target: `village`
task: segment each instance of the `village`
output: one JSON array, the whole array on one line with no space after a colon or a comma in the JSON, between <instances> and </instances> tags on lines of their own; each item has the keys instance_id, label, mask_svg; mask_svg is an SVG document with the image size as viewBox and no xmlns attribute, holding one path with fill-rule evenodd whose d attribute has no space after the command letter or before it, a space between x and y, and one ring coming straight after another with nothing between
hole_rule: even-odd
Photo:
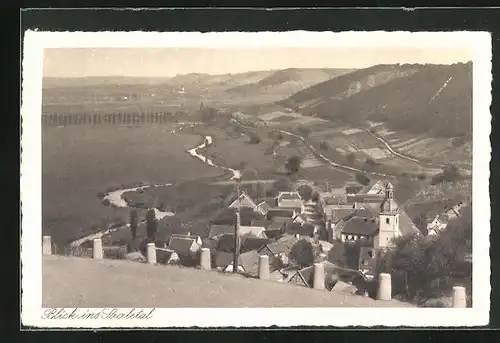
<instances>
[{"instance_id":1,"label":"village","mask_svg":"<svg viewBox=\"0 0 500 343\"><path fill-rule=\"evenodd\" d=\"M292 190L278 192L276 197L257 201L246 190L242 190L238 182L232 194L227 198L226 204L209 224L208 237L189 234L172 234L167 242L155 242L155 263L191 267L199 267L202 249L210 251L210 268L225 273L236 273L252 278L259 278L259 261L263 255L269 258L269 279L278 282L313 288L314 267L319 264L324 272L324 289L347 294L376 297L377 256L392 247L395 238L422 234L402 207L395 201L395 189L391 182L379 180L365 186L355 182L347 182L343 188L323 190L310 181L300 180L292 184ZM449 221L459 216L464 204L458 203L438 215L427 223L427 237L431 239L444 229ZM124 259L147 262L149 252L144 244L138 251L128 252ZM234 271L234 263L237 259L238 265Z\"/></svg>"}]
</instances>

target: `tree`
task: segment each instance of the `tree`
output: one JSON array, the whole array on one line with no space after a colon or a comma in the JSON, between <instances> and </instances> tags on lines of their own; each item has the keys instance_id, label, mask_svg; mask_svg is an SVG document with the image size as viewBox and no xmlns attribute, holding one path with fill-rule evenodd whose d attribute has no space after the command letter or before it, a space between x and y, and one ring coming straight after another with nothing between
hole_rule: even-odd
<instances>
[{"instance_id":1,"label":"tree","mask_svg":"<svg viewBox=\"0 0 500 343\"><path fill-rule=\"evenodd\" d=\"M137 236L138 220L138 214L136 209L133 209L130 213L130 217L129 221L131 230L132 238L132 240L136 241L135 240Z\"/></svg>"},{"instance_id":2,"label":"tree","mask_svg":"<svg viewBox=\"0 0 500 343\"><path fill-rule=\"evenodd\" d=\"M314 250L312 245L309 241L302 239L293 245L290 251L289 258L302 268L312 265L314 262L315 255Z\"/></svg>"},{"instance_id":3,"label":"tree","mask_svg":"<svg viewBox=\"0 0 500 343\"><path fill-rule=\"evenodd\" d=\"M329 149L329 145L328 142L325 141L321 141L320 145L320 149L327 151Z\"/></svg>"},{"instance_id":4,"label":"tree","mask_svg":"<svg viewBox=\"0 0 500 343\"><path fill-rule=\"evenodd\" d=\"M373 169L377 164L373 159L369 158L368 157L365 161L365 168L369 170Z\"/></svg>"},{"instance_id":5,"label":"tree","mask_svg":"<svg viewBox=\"0 0 500 343\"><path fill-rule=\"evenodd\" d=\"M311 196L311 200L314 202L318 202L320 197L319 198L319 193L316 191L314 191Z\"/></svg>"},{"instance_id":6,"label":"tree","mask_svg":"<svg viewBox=\"0 0 500 343\"><path fill-rule=\"evenodd\" d=\"M420 215L416 217L414 221L413 221L416 227L425 235L427 235L427 225L428 219L426 214L425 213L421 213Z\"/></svg>"},{"instance_id":7,"label":"tree","mask_svg":"<svg viewBox=\"0 0 500 343\"><path fill-rule=\"evenodd\" d=\"M461 217L451 221L446 228L439 233L437 237L431 238L420 235L405 236L395 239L393 248L379 257L377 265L377 273L386 272L392 274L393 286L393 294L403 294L408 300L422 303L429 299L440 295L451 287L450 278L456 271L471 275L471 269L462 270L464 256L472 252L472 220L470 208L465 208Z\"/></svg>"},{"instance_id":8,"label":"tree","mask_svg":"<svg viewBox=\"0 0 500 343\"><path fill-rule=\"evenodd\" d=\"M308 185L301 185L298 189L299 194L303 200L308 201L311 199L313 193L313 189Z\"/></svg>"},{"instance_id":9,"label":"tree","mask_svg":"<svg viewBox=\"0 0 500 343\"><path fill-rule=\"evenodd\" d=\"M366 173L359 172L357 173L356 174L356 180L363 185L367 186L370 182L370 178L367 175Z\"/></svg>"},{"instance_id":10,"label":"tree","mask_svg":"<svg viewBox=\"0 0 500 343\"><path fill-rule=\"evenodd\" d=\"M443 170L442 174L444 182L445 181L456 181L459 179L460 175L458 168L454 165L447 165Z\"/></svg>"},{"instance_id":11,"label":"tree","mask_svg":"<svg viewBox=\"0 0 500 343\"><path fill-rule=\"evenodd\" d=\"M146 228L147 238L148 242L154 242L157 229L157 222L155 210L152 208L147 211L146 218Z\"/></svg>"},{"instance_id":12,"label":"tree","mask_svg":"<svg viewBox=\"0 0 500 343\"><path fill-rule=\"evenodd\" d=\"M302 160L300 156L296 155L291 155L293 156L289 157L285 164L285 168L286 168L289 174L293 174L298 172L301 166L302 162Z\"/></svg>"}]
</instances>

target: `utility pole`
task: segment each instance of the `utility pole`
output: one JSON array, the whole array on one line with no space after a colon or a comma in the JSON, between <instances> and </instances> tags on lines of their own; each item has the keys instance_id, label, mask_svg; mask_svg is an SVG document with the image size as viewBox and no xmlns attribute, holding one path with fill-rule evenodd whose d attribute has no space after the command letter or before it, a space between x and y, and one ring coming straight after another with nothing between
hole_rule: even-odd
<instances>
[{"instance_id":1,"label":"utility pole","mask_svg":"<svg viewBox=\"0 0 500 343\"><path fill-rule=\"evenodd\" d=\"M238 273L239 262L240 248L240 193L240 179L238 178L236 183L237 197L238 202L237 205L235 223L234 241L235 251L234 249L233 269L233 273Z\"/></svg>"}]
</instances>

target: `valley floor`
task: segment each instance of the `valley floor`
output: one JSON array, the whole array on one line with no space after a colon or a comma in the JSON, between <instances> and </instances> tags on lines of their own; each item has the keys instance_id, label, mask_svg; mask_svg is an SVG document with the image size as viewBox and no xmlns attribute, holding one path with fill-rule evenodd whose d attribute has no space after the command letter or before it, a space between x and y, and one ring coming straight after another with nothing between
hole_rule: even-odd
<instances>
[{"instance_id":1,"label":"valley floor","mask_svg":"<svg viewBox=\"0 0 500 343\"><path fill-rule=\"evenodd\" d=\"M412 305L395 301L377 301L367 298L311 289L304 287L246 278L238 276L203 271L194 269L163 266L154 266L133 262L113 260L98 260L58 256L43 256L43 307L93 307L97 308L108 307L158 307L226 307L397 307L412 307Z\"/></svg>"}]
</instances>

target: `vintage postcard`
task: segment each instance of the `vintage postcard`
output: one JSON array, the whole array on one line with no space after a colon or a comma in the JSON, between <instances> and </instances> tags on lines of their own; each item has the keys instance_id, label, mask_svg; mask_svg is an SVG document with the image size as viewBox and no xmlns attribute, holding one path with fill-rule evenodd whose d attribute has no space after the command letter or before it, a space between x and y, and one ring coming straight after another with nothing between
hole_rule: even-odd
<instances>
[{"instance_id":1,"label":"vintage postcard","mask_svg":"<svg viewBox=\"0 0 500 343\"><path fill-rule=\"evenodd\" d=\"M475 326L488 324L490 303L489 192L491 69L491 37L486 32L206 32L50 32L26 31L23 44L21 193L22 205L22 324L38 328L171 327L368 326Z\"/></svg>"}]
</instances>

